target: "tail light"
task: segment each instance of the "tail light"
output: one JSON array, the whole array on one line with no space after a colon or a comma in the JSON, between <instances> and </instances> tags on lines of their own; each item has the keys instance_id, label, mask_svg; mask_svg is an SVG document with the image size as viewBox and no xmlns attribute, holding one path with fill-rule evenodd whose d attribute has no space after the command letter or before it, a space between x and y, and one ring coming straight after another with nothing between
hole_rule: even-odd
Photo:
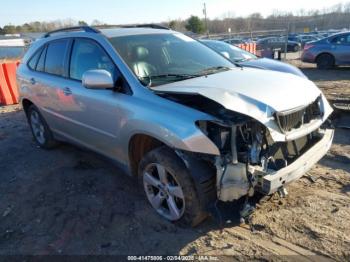
<instances>
[{"instance_id":1,"label":"tail light","mask_svg":"<svg viewBox=\"0 0 350 262\"><path fill-rule=\"evenodd\" d=\"M305 44L304 49L305 50L307 50L315 46L311 44Z\"/></svg>"}]
</instances>

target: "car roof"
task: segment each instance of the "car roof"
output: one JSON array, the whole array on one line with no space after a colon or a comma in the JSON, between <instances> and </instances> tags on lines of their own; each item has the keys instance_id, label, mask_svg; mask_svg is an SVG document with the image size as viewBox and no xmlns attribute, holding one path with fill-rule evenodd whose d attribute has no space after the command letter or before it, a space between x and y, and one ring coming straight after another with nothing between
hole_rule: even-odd
<instances>
[{"instance_id":1,"label":"car roof","mask_svg":"<svg viewBox=\"0 0 350 262\"><path fill-rule=\"evenodd\" d=\"M220 43L227 44L227 43L221 40L220 42L220 40L210 39L199 39L200 42L205 42Z\"/></svg>"},{"instance_id":2,"label":"car roof","mask_svg":"<svg viewBox=\"0 0 350 262\"><path fill-rule=\"evenodd\" d=\"M101 27L79 26L63 28L45 33L41 38L48 38L60 36L64 35L65 37L70 36L74 37L78 34L82 35L87 34L99 34L103 35L108 38L123 36L133 35L152 34L172 34L178 32L173 31L168 28L162 26L150 24L151 25L125 26L111 26Z\"/></svg>"},{"instance_id":3,"label":"car roof","mask_svg":"<svg viewBox=\"0 0 350 262\"><path fill-rule=\"evenodd\" d=\"M145 28L109 28L107 29L100 29L100 32L108 38L118 37L123 36L135 35L152 34L171 34L176 33L175 31L163 29Z\"/></svg>"},{"instance_id":4,"label":"car roof","mask_svg":"<svg viewBox=\"0 0 350 262\"><path fill-rule=\"evenodd\" d=\"M328 37L326 38L332 38L336 36L344 35L345 34L349 34L350 32L350 31L342 31L344 32L340 32L333 34L332 34Z\"/></svg>"}]
</instances>

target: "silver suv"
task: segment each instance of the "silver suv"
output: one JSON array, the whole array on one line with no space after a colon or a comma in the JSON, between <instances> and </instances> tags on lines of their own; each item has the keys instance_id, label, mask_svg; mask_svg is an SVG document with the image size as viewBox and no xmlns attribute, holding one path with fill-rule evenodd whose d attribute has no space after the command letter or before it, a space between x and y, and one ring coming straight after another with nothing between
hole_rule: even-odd
<instances>
[{"instance_id":1,"label":"silver suv","mask_svg":"<svg viewBox=\"0 0 350 262\"><path fill-rule=\"evenodd\" d=\"M32 45L21 63L17 73L21 96L21 101L34 137L41 148L52 148L60 141L68 141L88 148L115 160L126 173L139 178L148 200L153 208L162 216L171 221L195 225L203 220L216 200L229 201L251 196L256 192L268 194L283 190L287 184L299 178L327 153L332 141L334 131L326 127L325 122L332 110L321 91L310 80L290 74L251 68L244 68L234 64L199 42L180 33L159 27L145 27L132 28L112 28L99 30L89 27L70 28L49 33Z\"/></svg>"}]
</instances>

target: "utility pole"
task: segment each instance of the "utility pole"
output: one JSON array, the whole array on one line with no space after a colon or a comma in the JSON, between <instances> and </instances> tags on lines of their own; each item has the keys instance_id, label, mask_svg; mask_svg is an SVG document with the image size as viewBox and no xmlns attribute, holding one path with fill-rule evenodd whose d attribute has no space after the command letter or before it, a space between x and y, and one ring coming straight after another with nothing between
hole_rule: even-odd
<instances>
[{"instance_id":1,"label":"utility pole","mask_svg":"<svg viewBox=\"0 0 350 262\"><path fill-rule=\"evenodd\" d=\"M285 62L287 60L287 56L288 44L288 39L290 27L290 23L289 18L288 18L286 30L285 43L284 58Z\"/></svg>"},{"instance_id":2,"label":"utility pole","mask_svg":"<svg viewBox=\"0 0 350 262\"><path fill-rule=\"evenodd\" d=\"M208 28L207 15L206 3L202 4L204 5L203 12L203 13L205 17L205 24L207 37L209 38L209 32Z\"/></svg>"}]
</instances>

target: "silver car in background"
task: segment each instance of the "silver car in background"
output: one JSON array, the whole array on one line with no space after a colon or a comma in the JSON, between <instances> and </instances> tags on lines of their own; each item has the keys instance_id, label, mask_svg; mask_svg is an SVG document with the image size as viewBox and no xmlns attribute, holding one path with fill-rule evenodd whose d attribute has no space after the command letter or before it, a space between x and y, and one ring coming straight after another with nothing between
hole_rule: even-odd
<instances>
[{"instance_id":1,"label":"silver car in background","mask_svg":"<svg viewBox=\"0 0 350 262\"><path fill-rule=\"evenodd\" d=\"M327 127L326 121L332 110L321 91L309 80L294 75L259 69L238 67L206 46L180 33L162 28L114 28L98 30L90 27L64 29L49 33L33 44L23 59L17 72L22 104L35 140L41 148L51 148L56 146L58 141L67 141L90 149L114 160L126 173L139 178L147 198L153 208L164 218L181 223L195 225L202 221L217 200L230 201L251 196L256 192L267 194L283 190L287 184L299 178L324 156L332 144L333 130Z\"/></svg>"},{"instance_id":2,"label":"silver car in background","mask_svg":"<svg viewBox=\"0 0 350 262\"><path fill-rule=\"evenodd\" d=\"M268 58L260 58L255 55L236 46L231 45L221 41L215 40L208 40L204 39L199 41L206 45L227 58L234 63L238 64L244 67L248 67L264 69L293 74L300 77L307 78L300 69L292 65L283 62Z\"/></svg>"}]
</instances>

